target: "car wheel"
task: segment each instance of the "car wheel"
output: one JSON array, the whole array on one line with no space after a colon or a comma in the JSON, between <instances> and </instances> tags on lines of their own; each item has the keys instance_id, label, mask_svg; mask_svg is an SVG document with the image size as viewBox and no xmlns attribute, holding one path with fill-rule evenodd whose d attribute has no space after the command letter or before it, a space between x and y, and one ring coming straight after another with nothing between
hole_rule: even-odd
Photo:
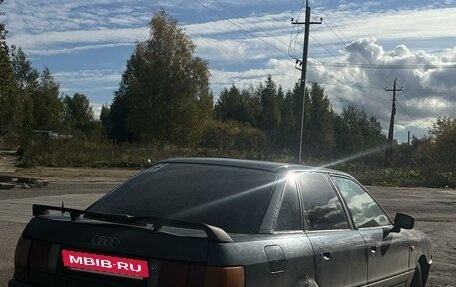
<instances>
[{"instance_id":1,"label":"car wheel","mask_svg":"<svg viewBox=\"0 0 456 287\"><path fill-rule=\"evenodd\" d=\"M422 274L421 265L418 263L415 269L414 275L412 281L410 285L410 287L424 287L423 285Z\"/></svg>"}]
</instances>

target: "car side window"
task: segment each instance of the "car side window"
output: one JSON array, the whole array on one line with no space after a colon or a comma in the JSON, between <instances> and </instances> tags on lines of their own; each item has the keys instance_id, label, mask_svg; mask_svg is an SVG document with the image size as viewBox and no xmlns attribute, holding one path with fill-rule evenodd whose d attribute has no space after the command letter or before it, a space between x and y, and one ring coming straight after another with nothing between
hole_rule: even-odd
<instances>
[{"instance_id":1,"label":"car side window","mask_svg":"<svg viewBox=\"0 0 456 287\"><path fill-rule=\"evenodd\" d=\"M302 199L307 225L310 230L323 230L346 229L350 229L345 213L343 209L342 204L333 187L328 181L325 174L319 173L303 173L298 175L299 182Z\"/></svg>"},{"instance_id":2,"label":"car side window","mask_svg":"<svg viewBox=\"0 0 456 287\"><path fill-rule=\"evenodd\" d=\"M381 208L365 190L357 183L350 179L341 177L333 176L333 179L342 196L346 203L356 228L361 228L383 226L390 225L391 223L387 216Z\"/></svg>"},{"instance_id":3,"label":"car side window","mask_svg":"<svg viewBox=\"0 0 456 287\"><path fill-rule=\"evenodd\" d=\"M302 230L301 225L301 216L298 195L294 179L289 179L286 184L284 188L282 200L281 205L277 219L275 227L275 231L285 231Z\"/></svg>"}]
</instances>

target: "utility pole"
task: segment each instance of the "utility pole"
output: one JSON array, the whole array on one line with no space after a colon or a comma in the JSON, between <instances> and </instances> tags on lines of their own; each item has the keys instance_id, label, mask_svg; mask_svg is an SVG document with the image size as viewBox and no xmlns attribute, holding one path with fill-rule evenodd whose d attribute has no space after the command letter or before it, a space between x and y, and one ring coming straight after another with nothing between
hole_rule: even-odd
<instances>
[{"instance_id":1,"label":"utility pole","mask_svg":"<svg viewBox=\"0 0 456 287\"><path fill-rule=\"evenodd\" d=\"M392 145L393 141L394 125L394 120L396 112L396 92L398 91L402 91L405 89L402 87L399 89L397 89L397 83L398 85L397 78L396 78L393 83L393 89L389 89L387 86L385 89L386 92L393 92L392 107L390 122L389 131L388 135L387 146L385 154L385 158L384 165L386 167L390 167L392 163Z\"/></svg>"},{"instance_id":2,"label":"utility pole","mask_svg":"<svg viewBox=\"0 0 456 287\"><path fill-rule=\"evenodd\" d=\"M407 150L407 156L406 163L408 167L411 161L411 133L412 132L408 131L408 135Z\"/></svg>"},{"instance_id":3,"label":"utility pole","mask_svg":"<svg viewBox=\"0 0 456 287\"><path fill-rule=\"evenodd\" d=\"M305 24L304 42L303 51L303 55L301 63L300 95L302 95L302 105L301 124L300 137L299 154L298 163L301 164L302 162L303 134L304 129L305 97L306 73L308 52L308 48L310 27L311 24L322 24L322 18L320 18L320 21L310 21L311 13L311 9L309 5L309 0L306 0L306 7L305 22L292 21L292 25L300 25ZM300 61L297 59L296 64Z\"/></svg>"}]
</instances>

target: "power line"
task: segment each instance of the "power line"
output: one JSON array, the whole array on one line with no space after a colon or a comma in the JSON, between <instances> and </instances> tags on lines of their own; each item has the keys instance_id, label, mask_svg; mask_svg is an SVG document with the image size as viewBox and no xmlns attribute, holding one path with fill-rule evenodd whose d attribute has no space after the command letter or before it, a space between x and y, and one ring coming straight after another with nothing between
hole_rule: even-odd
<instances>
[{"instance_id":1,"label":"power line","mask_svg":"<svg viewBox=\"0 0 456 287\"><path fill-rule=\"evenodd\" d=\"M289 54L272 44L268 42L262 38L247 30L238 24L222 15L220 13L204 4L198 0L192 0L195 2L199 4L216 15L236 26L247 33L260 40L275 49L279 51L287 56L289 56ZM291 78L295 80L299 80L300 79L295 76L293 76L278 70L271 68L271 69L279 74L284 75ZM224 50L232 50L225 47L224 46ZM288 44L281 42L281 43L288 46ZM255 25L257 28L262 29L257 26ZM244 18L243 19L247 21L249 21ZM235 52L233 52L237 54L239 53ZM219 46L219 44L216 45Z\"/></svg>"},{"instance_id":2,"label":"power line","mask_svg":"<svg viewBox=\"0 0 456 287\"><path fill-rule=\"evenodd\" d=\"M347 44L335 31L326 20L324 23L324 25L330 29L332 33L336 36L343 45L345 45ZM338 29L336 25L332 19L329 16L323 9L319 8L320 12L321 12L326 16L330 23L331 22L332 22L334 26ZM350 43L351 41L347 38L345 37L348 42ZM362 60L361 58L360 60Z\"/></svg>"},{"instance_id":3,"label":"power line","mask_svg":"<svg viewBox=\"0 0 456 287\"><path fill-rule=\"evenodd\" d=\"M344 45L348 45L354 42L348 38L345 34L337 25L332 19L326 11L321 8L320 9L320 10L334 26L334 30L328 23L327 25L325 21L325 24L332 32ZM373 64L370 60L371 59L367 58L357 46L354 46L355 53L353 55L359 59L362 63L366 63ZM374 74L375 72L379 78L380 78L387 83L389 82L384 76L377 71L374 70ZM335 29L337 29L337 30L347 42L344 42L336 32ZM365 60L361 59L364 58Z\"/></svg>"},{"instance_id":4,"label":"power line","mask_svg":"<svg viewBox=\"0 0 456 287\"><path fill-rule=\"evenodd\" d=\"M346 40L349 43L353 42L342 32L344 31L340 30L336 23L335 23L329 15L324 9L320 8L319 9L326 17L329 21L334 27L334 29L326 22L325 23L325 24L342 43L345 43ZM345 40L345 41L335 32L335 28L342 35Z\"/></svg>"},{"instance_id":5,"label":"power line","mask_svg":"<svg viewBox=\"0 0 456 287\"><path fill-rule=\"evenodd\" d=\"M418 118L414 116L410 113L408 111L404 106L402 103L403 102L398 101L397 104L398 107L410 118L416 121L418 120Z\"/></svg>"},{"instance_id":6,"label":"power line","mask_svg":"<svg viewBox=\"0 0 456 287\"><path fill-rule=\"evenodd\" d=\"M415 105L412 105L413 108L420 117L424 117L421 113L416 107ZM409 101L412 99L410 99L405 91L403 91L403 93L407 100Z\"/></svg>"},{"instance_id":7,"label":"power line","mask_svg":"<svg viewBox=\"0 0 456 287\"><path fill-rule=\"evenodd\" d=\"M333 75L340 75L343 80L345 84L347 82L346 75L343 74L339 72L332 70L330 71L328 70L324 71L328 74L331 79L335 81ZM312 68L318 72L322 72L317 68L319 67L318 65L314 66L313 63L313 62L308 63L310 64L309 67ZM378 89L378 87L372 87L370 88L377 89ZM337 82L338 85L340 85L340 82Z\"/></svg>"},{"instance_id":8,"label":"power line","mask_svg":"<svg viewBox=\"0 0 456 287\"><path fill-rule=\"evenodd\" d=\"M206 38L195 32L194 31L194 30L187 28L189 27L181 26L182 27L187 30L191 32L193 34L197 36L203 41L215 47L216 46L219 48L239 57L241 57L243 56L239 53L226 47L215 41L210 39L211 38Z\"/></svg>"},{"instance_id":9,"label":"power line","mask_svg":"<svg viewBox=\"0 0 456 287\"><path fill-rule=\"evenodd\" d=\"M340 61L340 59L324 45L311 35L309 35L314 42L315 42L321 47L329 54L335 59L338 61ZM296 40L299 35L304 29L301 29L296 35L293 39L293 41L295 44L296 46ZM298 57L294 55L289 55L293 58L297 59ZM301 12L300 10L300 14L299 14L297 19L296 21L298 23ZM293 52L296 53L296 49L294 46ZM294 24L292 34L294 30L295 26L296 27ZM292 40L290 40L290 45L292 44ZM304 0L303 3L304 5ZM302 11L302 6L301 9ZM290 54L290 49L289 52Z\"/></svg>"},{"instance_id":10,"label":"power line","mask_svg":"<svg viewBox=\"0 0 456 287\"><path fill-rule=\"evenodd\" d=\"M290 35L290 43L288 48L288 52L289 56L295 60L297 60L299 59L296 52L297 51L296 47L296 43L297 37L300 33L298 30L298 32L293 38L294 30L294 26L293 29Z\"/></svg>"},{"instance_id":11,"label":"power line","mask_svg":"<svg viewBox=\"0 0 456 287\"><path fill-rule=\"evenodd\" d=\"M186 27L184 28L188 30L192 33L200 37L200 39L206 42L214 47L220 48L230 53L239 57L242 57L242 55L235 51L224 46L220 44L215 41L208 39L210 38L205 38L199 34ZM276 72L279 74L286 76L295 80L299 80L300 79L295 76L289 75L289 74L279 70L272 68L269 69Z\"/></svg>"},{"instance_id":12,"label":"power line","mask_svg":"<svg viewBox=\"0 0 456 287\"><path fill-rule=\"evenodd\" d=\"M292 25L292 31L290 35L290 42L288 51L291 58L298 60L299 58L296 53L297 53L296 46L298 36L304 31L304 28L300 29L299 26L295 25ZM306 3L306 0L302 0L300 4L301 4L301 6L299 10L299 13L296 19L296 21L299 21L300 18L304 7ZM293 37L294 33L296 27L298 27L298 31L294 37ZM291 47L293 45L293 49L291 52ZM294 42L294 46L293 43L293 41ZM293 17L292 20L293 22Z\"/></svg>"},{"instance_id":13,"label":"power line","mask_svg":"<svg viewBox=\"0 0 456 287\"><path fill-rule=\"evenodd\" d=\"M338 61L340 61L340 59L335 55L325 46L314 37L311 34L310 36L312 39L314 41L325 50L334 58Z\"/></svg>"},{"instance_id":14,"label":"power line","mask_svg":"<svg viewBox=\"0 0 456 287\"><path fill-rule=\"evenodd\" d=\"M424 118L428 118L429 116L424 115L415 105L410 105L416 112L419 116L419 117ZM411 100L407 93L403 92L403 93L406 98L406 99L410 101ZM417 120L416 118L413 119ZM409 107L409 105L406 106Z\"/></svg>"},{"instance_id":15,"label":"power line","mask_svg":"<svg viewBox=\"0 0 456 287\"><path fill-rule=\"evenodd\" d=\"M208 39L210 38L205 38L199 34L190 29L186 28L188 27L183 27L186 29L190 31L191 33L196 35L200 37L200 39L206 42L214 47L221 48L226 51L230 53L239 57L242 57L242 55L235 51L224 46L220 44L215 41ZM269 69L276 72L279 74L284 75L295 80L299 80L299 78L295 76L293 76L282 71L272 68Z\"/></svg>"},{"instance_id":16,"label":"power line","mask_svg":"<svg viewBox=\"0 0 456 287\"><path fill-rule=\"evenodd\" d=\"M446 89L448 90L442 89L437 89L439 90L426 88L422 88L420 89L408 89L408 91L426 91L434 93L446 93L444 94L451 93L455 93L456 91L454 90Z\"/></svg>"},{"instance_id":17,"label":"power line","mask_svg":"<svg viewBox=\"0 0 456 287\"><path fill-rule=\"evenodd\" d=\"M269 32L257 25L253 22L242 16L236 12L227 7L225 4L217 0L212 0L215 2L221 5L227 9L229 11L238 17L242 19L248 23L255 27L261 31L265 33L279 42L284 45L288 47L288 44L284 42L280 39L273 35Z\"/></svg>"},{"instance_id":18,"label":"power line","mask_svg":"<svg viewBox=\"0 0 456 287\"><path fill-rule=\"evenodd\" d=\"M290 43L288 47L288 53L290 57L296 60L300 59L299 58L296 53L297 53L296 45L298 36L304 31L304 28L298 29L298 31L295 35L295 32L294 32L297 26L293 24L293 28L290 34ZM294 38L293 36L294 34Z\"/></svg>"},{"instance_id":19,"label":"power line","mask_svg":"<svg viewBox=\"0 0 456 287\"><path fill-rule=\"evenodd\" d=\"M289 56L289 54L281 49L270 43L262 38L247 30L237 23L226 17L215 10L209 7L198 0L192 0L213 13L218 16L232 24L236 26L245 32L254 37L260 40L271 47L287 56Z\"/></svg>"},{"instance_id":20,"label":"power line","mask_svg":"<svg viewBox=\"0 0 456 287\"><path fill-rule=\"evenodd\" d=\"M353 67L371 69L456 69L456 64L447 65L443 64L381 64L349 63L345 63L341 62L337 63L323 62L315 62L314 65L320 65L333 67L338 68L347 68Z\"/></svg>"}]
</instances>

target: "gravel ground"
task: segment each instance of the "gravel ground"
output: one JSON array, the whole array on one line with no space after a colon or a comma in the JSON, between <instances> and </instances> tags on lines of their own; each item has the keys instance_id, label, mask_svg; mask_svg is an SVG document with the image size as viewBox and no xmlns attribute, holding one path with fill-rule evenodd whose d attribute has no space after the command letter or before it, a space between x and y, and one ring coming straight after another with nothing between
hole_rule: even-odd
<instances>
[{"instance_id":1,"label":"gravel ground","mask_svg":"<svg viewBox=\"0 0 456 287\"><path fill-rule=\"evenodd\" d=\"M66 199L65 206L84 208L88 202L92 201L111 189L127 178L139 172L139 170L72 169L52 168L34 168L36 169L13 170L14 174L21 176L30 176L43 178L51 183L47 187L38 189L26 189L0 190L0 287L7 286L7 281L12 277L14 251L17 240L30 216L28 212L18 212L14 207L14 203L23 207L34 202L54 204L59 203L62 198ZM433 245L433 264L427 286L450 287L456 287L456 198L456 190L420 188L398 188L374 187L367 187L392 216L398 211L413 215L416 219L416 227L425 232L431 237ZM5 172L0 169L0 174Z\"/></svg>"}]
</instances>

